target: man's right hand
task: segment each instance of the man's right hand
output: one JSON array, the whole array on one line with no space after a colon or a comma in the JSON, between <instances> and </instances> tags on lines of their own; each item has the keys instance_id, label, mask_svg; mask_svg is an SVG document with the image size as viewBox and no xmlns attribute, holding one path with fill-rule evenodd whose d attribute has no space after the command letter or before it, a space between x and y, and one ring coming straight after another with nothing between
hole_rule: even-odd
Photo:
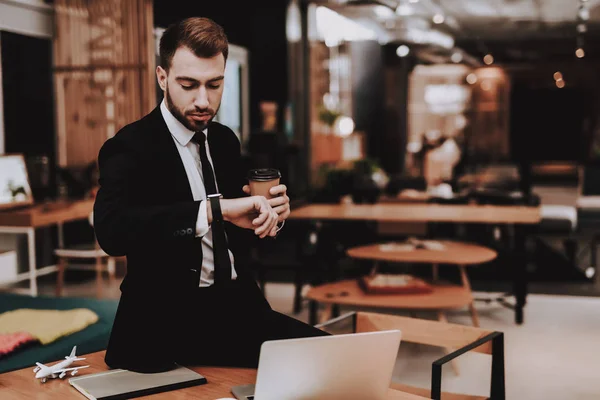
<instances>
[{"instance_id":1,"label":"man's right hand","mask_svg":"<svg viewBox=\"0 0 600 400\"><path fill-rule=\"evenodd\" d=\"M262 196L253 196L234 199L221 199L220 204L224 220L230 222L239 227L254 230L254 233L261 238L268 236L276 236L277 230L278 214L269 204L266 198ZM210 204L207 208L208 220L212 224L212 214Z\"/></svg>"}]
</instances>

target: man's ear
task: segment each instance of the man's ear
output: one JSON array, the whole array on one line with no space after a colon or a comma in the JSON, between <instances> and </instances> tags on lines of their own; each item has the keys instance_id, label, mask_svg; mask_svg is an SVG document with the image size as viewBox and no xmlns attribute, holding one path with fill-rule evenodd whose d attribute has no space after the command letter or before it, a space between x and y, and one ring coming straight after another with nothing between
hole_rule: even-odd
<instances>
[{"instance_id":1,"label":"man's ear","mask_svg":"<svg viewBox=\"0 0 600 400\"><path fill-rule=\"evenodd\" d=\"M157 66L156 71L157 80L160 87L164 92L166 90L167 82L167 73L161 66Z\"/></svg>"}]
</instances>

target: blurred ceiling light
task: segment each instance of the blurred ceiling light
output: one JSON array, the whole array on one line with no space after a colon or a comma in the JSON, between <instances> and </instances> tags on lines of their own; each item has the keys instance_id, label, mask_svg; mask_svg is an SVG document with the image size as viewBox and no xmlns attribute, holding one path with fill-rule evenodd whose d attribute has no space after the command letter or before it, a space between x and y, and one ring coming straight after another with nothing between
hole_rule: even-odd
<instances>
[{"instance_id":1,"label":"blurred ceiling light","mask_svg":"<svg viewBox=\"0 0 600 400\"><path fill-rule=\"evenodd\" d=\"M565 87L565 81L561 79L560 79L556 81L556 86L561 89Z\"/></svg>"},{"instance_id":2,"label":"blurred ceiling light","mask_svg":"<svg viewBox=\"0 0 600 400\"><path fill-rule=\"evenodd\" d=\"M422 147L422 143L420 142L409 142L407 145L407 151L410 153L417 153L421 151Z\"/></svg>"},{"instance_id":3,"label":"blurred ceiling light","mask_svg":"<svg viewBox=\"0 0 600 400\"><path fill-rule=\"evenodd\" d=\"M468 101L470 97L471 93L470 89L460 84L429 84L425 86L424 100L431 112L438 115L454 115L461 112Z\"/></svg>"},{"instance_id":4,"label":"blurred ceiling light","mask_svg":"<svg viewBox=\"0 0 600 400\"><path fill-rule=\"evenodd\" d=\"M296 0L292 0L289 5L287 10L286 21L286 34L288 41L293 43L300 41L302 36L301 27L301 15L300 10L298 4Z\"/></svg>"},{"instance_id":5,"label":"blurred ceiling light","mask_svg":"<svg viewBox=\"0 0 600 400\"><path fill-rule=\"evenodd\" d=\"M557 71L558 72L555 72L553 76L555 80L562 80L563 78L563 76L561 72Z\"/></svg>"},{"instance_id":6,"label":"blurred ceiling light","mask_svg":"<svg viewBox=\"0 0 600 400\"><path fill-rule=\"evenodd\" d=\"M404 45L400 45L396 50L396 55L397 53L398 57L404 57L408 55L410 51L410 49L408 46Z\"/></svg>"},{"instance_id":7,"label":"blurred ceiling light","mask_svg":"<svg viewBox=\"0 0 600 400\"><path fill-rule=\"evenodd\" d=\"M484 56L483 60L486 65L490 65L494 63L494 58L491 53L490 55L489 53Z\"/></svg>"},{"instance_id":8,"label":"blurred ceiling light","mask_svg":"<svg viewBox=\"0 0 600 400\"><path fill-rule=\"evenodd\" d=\"M463 60L463 56L460 52L456 51L451 56L451 61L453 61L455 63L459 63Z\"/></svg>"},{"instance_id":9,"label":"blurred ceiling light","mask_svg":"<svg viewBox=\"0 0 600 400\"><path fill-rule=\"evenodd\" d=\"M582 20L586 21L589 20L590 16L590 14L589 10L585 5L581 5L579 8L578 13L578 17Z\"/></svg>"},{"instance_id":10,"label":"blurred ceiling light","mask_svg":"<svg viewBox=\"0 0 600 400\"><path fill-rule=\"evenodd\" d=\"M388 7L381 5L377 5L373 8L375 13L379 18L386 19L391 18L394 16L394 12Z\"/></svg>"},{"instance_id":11,"label":"blurred ceiling light","mask_svg":"<svg viewBox=\"0 0 600 400\"><path fill-rule=\"evenodd\" d=\"M582 23L581 23L577 25L577 30L579 33L583 33L587 32L587 28L586 24Z\"/></svg>"},{"instance_id":12,"label":"blurred ceiling light","mask_svg":"<svg viewBox=\"0 0 600 400\"><path fill-rule=\"evenodd\" d=\"M458 23L457 19L450 15L449 15L445 17L445 24L455 30L456 30L460 29L460 25Z\"/></svg>"},{"instance_id":13,"label":"blurred ceiling light","mask_svg":"<svg viewBox=\"0 0 600 400\"><path fill-rule=\"evenodd\" d=\"M333 47L338 46L341 42L340 38L334 37L326 37L325 39L325 43L327 47Z\"/></svg>"},{"instance_id":14,"label":"blurred ceiling light","mask_svg":"<svg viewBox=\"0 0 600 400\"><path fill-rule=\"evenodd\" d=\"M330 93L326 93L323 97L323 103L325 107L329 110L335 110L337 107L337 101L335 97Z\"/></svg>"},{"instance_id":15,"label":"blurred ceiling light","mask_svg":"<svg viewBox=\"0 0 600 400\"><path fill-rule=\"evenodd\" d=\"M341 136L348 136L354 132L355 124L352 118L345 116L341 116L336 119L334 125L335 133Z\"/></svg>"},{"instance_id":16,"label":"blurred ceiling light","mask_svg":"<svg viewBox=\"0 0 600 400\"><path fill-rule=\"evenodd\" d=\"M324 40L327 46L331 47L336 45L343 41L368 40L374 40L378 37L374 31L326 7L318 6L316 10L316 24L319 37Z\"/></svg>"},{"instance_id":17,"label":"blurred ceiling light","mask_svg":"<svg viewBox=\"0 0 600 400\"><path fill-rule=\"evenodd\" d=\"M455 128L460 130L465 128L468 122L466 117L462 114L458 114L455 118Z\"/></svg>"},{"instance_id":18,"label":"blurred ceiling light","mask_svg":"<svg viewBox=\"0 0 600 400\"><path fill-rule=\"evenodd\" d=\"M506 79L506 74L502 68L498 67L491 66L486 68L481 68L477 70L477 76L479 80L487 79L491 79L493 81L500 81Z\"/></svg>"},{"instance_id":19,"label":"blurred ceiling light","mask_svg":"<svg viewBox=\"0 0 600 400\"><path fill-rule=\"evenodd\" d=\"M490 91L492 89L492 85L490 81L487 80L482 82L481 86L484 91Z\"/></svg>"},{"instance_id":20,"label":"blurred ceiling light","mask_svg":"<svg viewBox=\"0 0 600 400\"><path fill-rule=\"evenodd\" d=\"M411 5L407 3L400 3L396 9L396 14L400 16L409 16L414 14L415 12L414 8Z\"/></svg>"},{"instance_id":21,"label":"blurred ceiling light","mask_svg":"<svg viewBox=\"0 0 600 400\"><path fill-rule=\"evenodd\" d=\"M468 76L467 74L466 80L469 84L473 85L473 84L477 83L478 79L476 75L477 74L471 73Z\"/></svg>"},{"instance_id":22,"label":"blurred ceiling light","mask_svg":"<svg viewBox=\"0 0 600 400\"><path fill-rule=\"evenodd\" d=\"M577 57L577 58L581 58L585 57L585 52L583 48L577 48L575 53Z\"/></svg>"},{"instance_id":23,"label":"blurred ceiling light","mask_svg":"<svg viewBox=\"0 0 600 400\"><path fill-rule=\"evenodd\" d=\"M445 48L450 49L454 47L454 38L451 36L443 32L435 30L428 30L422 29L410 28L403 33L403 37L406 41L413 42L420 44L426 44L433 45Z\"/></svg>"},{"instance_id":24,"label":"blurred ceiling light","mask_svg":"<svg viewBox=\"0 0 600 400\"><path fill-rule=\"evenodd\" d=\"M415 4L419 2L419 0L409 0L409 3Z\"/></svg>"},{"instance_id":25,"label":"blurred ceiling light","mask_svg":"<svg viewBox=\"0 0 600 400\"><path fill-rule=\"evenodd\" d=\"M426 140L429 142L434 142L441 138L442 134L443 133L439 130L433 129L429 130L427 130L424 135Z\"/></svg>"},{"instance_id":26,"label":"blurred ceiling light","mask_svg":"<svg viewBox=\"0 0 600 400\"><path fill-rule=\"evenodd\" d=\"M433 19L432 19L435 24L440 24L444 23L445 19L444 15L438 13L433 16Z\"/></svg>"},{"instance_id":27,"label":"blurred ceiling light","mask_svg":"<svg viewBox=\"0 0 600 400\"><path fill-rule=\"evenodd\" d=\"M594 267L589 267L585 269L585 274L588 279L592 279L594 276L596 272Z\"/></svg>"}]
</instances>

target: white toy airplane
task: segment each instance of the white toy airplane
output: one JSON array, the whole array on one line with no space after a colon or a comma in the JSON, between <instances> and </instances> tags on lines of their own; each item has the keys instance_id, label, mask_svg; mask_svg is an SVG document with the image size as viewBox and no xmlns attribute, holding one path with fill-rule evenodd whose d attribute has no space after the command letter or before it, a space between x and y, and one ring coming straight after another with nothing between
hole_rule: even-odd
<instances>
[{"instance_id":1,"label":"white toy airplane","mask_svg":"<svg viewBox=\"0 0 600 400\"><path fill-rule=\"evenodd\" d=\"M71 375L75 376L79 369L90 367L88 366L84 366L71 368L67 368L75 361L85 360L85 358L77 358L75 354L76 352L76 346L74 346L70 355L65 357L65 360L55 364L51 366L47 366L38 362L36 362L37 367L33 368L33 372L36 373L35 378L41 379L42 384L46 382L48 378L64 378L67 372L71 371Z\"/></svg>"}]
</instances>

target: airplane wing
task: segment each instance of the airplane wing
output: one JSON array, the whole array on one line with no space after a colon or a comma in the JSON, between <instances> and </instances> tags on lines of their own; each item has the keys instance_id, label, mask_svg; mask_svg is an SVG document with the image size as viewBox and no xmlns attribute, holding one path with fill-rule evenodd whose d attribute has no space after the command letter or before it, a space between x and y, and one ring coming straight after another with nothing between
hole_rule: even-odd
<instances>
[{"instance_id":1,"label":"airplane wing","mask_svg":"<svg viewBox=\"0 0 600 400\"><path fill-rule=\"evenodd\" d=\"M43 364L38 362L36 362L36 366L33 370L33 372L37 372L36 373L42 369L42 368L46 368L47 367Z\"/></svg>"},{"instance_id":2,"label":"airplane wing","mask_svg":"<svg viewBox=\"0 0 600 400\"><path fill-rule=\"evenodd\" d=\"M77 370L80 369L89 367L89 365L85 366L83 366L70 368L66 368L54 371L54 373L60 373L64 372Z\"/></svg>"},{"instance_id":3,"label":"airplane wing","mask_svg":"<svg viewBox=\"0 0 600 400\"><path fill-rule=\"evenodd\" d=\"M66 375L68 371L71 371L71 375L74 376L76 375L79 369L85 368L89 367L89 365L87 366L75 367L71 368L67 368L56 371L55 370L55 374L60 374L57 376L62 379Z\"/></svg>"}]
</instances>

